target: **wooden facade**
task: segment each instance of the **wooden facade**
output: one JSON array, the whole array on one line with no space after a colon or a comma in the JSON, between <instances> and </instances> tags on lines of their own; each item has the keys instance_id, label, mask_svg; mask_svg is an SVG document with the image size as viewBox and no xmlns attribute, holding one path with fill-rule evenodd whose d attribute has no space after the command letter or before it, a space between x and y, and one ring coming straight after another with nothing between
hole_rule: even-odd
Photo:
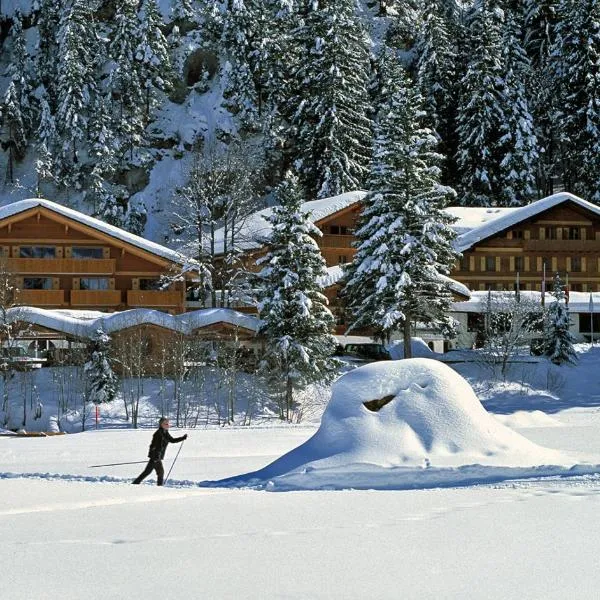
<instances>
[{"instance_id":1,"label":"wooden facade","mask_svg":"<svg viewBox=\"0 0 600 600\"><path fill-rule=\"evenodd\" d=\"M125 310L129 308L148 307L176 313L185 311L185 285L179 281L166 290L158 289L161 276L173 270L175 263L146 249L113 236L88 224L80 222L43 205L38 205L0 220L0 247L5 271L13 276L17 291L15 300L17 304L48 308L87 309L105 311Z\"/></svg>"},{"instance_id":2,"label":"wooden facade","mask_svg":"<svg viewBox=\"0 0 600 600\"><path fill-rule=\"evenodd\" d=\"M463 283L472 290L513 290L517 284L521 290L541 291L545 272L546 290L550 289L553 276L558 273L563 281L568 284L570 290L583 292L600 291L600 216L571 200L559 204L481 240L463 251L463 255L452 274L453 278Z\"/></svg>"}]
</instances>

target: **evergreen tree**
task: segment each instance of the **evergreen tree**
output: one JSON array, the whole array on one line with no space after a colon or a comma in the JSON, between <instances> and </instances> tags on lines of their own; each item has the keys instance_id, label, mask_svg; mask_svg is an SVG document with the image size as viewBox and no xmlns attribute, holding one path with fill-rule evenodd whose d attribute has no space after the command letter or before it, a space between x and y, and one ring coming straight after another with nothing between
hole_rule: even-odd
<instances>
[{"instance_id":1,"label":"evergreen tree","mask_svg":"<svg viewBox=\"0 0 600 600\"><path fill-rule=\"evenodd\" d=\"M573 346L575 340L570 331L571 322L569 312L568 303L562 282L557 272L554 279L554 284L552 294L555 300L550 305L547 312L544 344L546 354L554 364L576 363L578 359Z\"/></svg>"},{"instance_id":2,"label":"evergreen tree","mask_svg":"<svg viewBox=\"0 0 600 600\"><path fill-rule=\"evenodd\" d=\"M560 95L556 121L559 128L559 135L563 181L566 189L595 202L600 202L600 3L596 0L565 0L559 3L559 21L557 25L557 35L553 49L553 60L555 79Z\"/></svg>"},{"instance_id":3,"label":"evergreen tree","mask_svg":"<svg viewBox=\"0 0 600 600\"><path fill-rule=\"evenodd\" d=\"M502 78L501 35L503 14L495 0L481 0L475 6L467 24L468 37L467 50L469 59L466 72L461 81L461 91L458 110L458 152L457 159L461 180L459 200L461 204L473 206L488 206L494 204L498 189L496 178L497 167L499 160L497 149L501 125L503 121L501 93L498 85Z\"/></svg>"},{"instance_id":4,"label":"evergreen tree","mask_svg":"<svg viewBox=\"0 0 600 600\"><path fill-rule=\"evenodd\" d=\"M123 0L118 6L115 18L116 23L112 38L108 48L108 54L112 64L108 80L108 92L114 106L114 130L119 139L123 155L126 151L133 152L133 148L141 143L144 128L143 113L144 102L143 83L140 78L139 65L136 56L140 42L139 36L140 31L137 13L138 0Z\"/></svg>"},{"instance_id":5,"label":"evergreen tree","mask_svg":"<svg viewBox=\"0 0 600 600\"><path fill-rule=\"evenodd\" d=\"M24 157L27 145L27 141L25 133L25 128L21 111L18 94L14 81L11 81L5 94L2 107L2 123L7 139L3 144L7 147L8 155L6 179L12 182L13 178L14 160L20 160Z\"/></svg>"},{"instance_id":6,"label":"evergreen tree","mask_svg":"<svg viewBox=\"0 0 600 600\"><path fill-rule=\"evenodd\" d=\"M139 78L145 97L145 124L149 121L151 111L156 101L156 91L168 91L171 87L171 68L168 43L161 30L162 21L157 7L156 0L143 0L140 12L140 27L138 36L139 40L135 57L138 63Z\"/></svg>"},{"instance_id":7,"label":"evergreen tree","mask_svg":"<svg viewBox=\"0 0 600 600\"><path fill-rule=\"evenodd\" d=\"M450 226L452 218L442 210L447 200L454 195L453 189L439 185L441 156L435 152L436 139L431 130L420 127L422 99L395 57L390 53L385 57L383 99L376 128L374 155L369 186L370 192L364 201L362 214L357 233L357 252L347 272L345 293L352 320L350 330L364 327L373 328L379 337L387 339L397 330L403 331L405 357L411 357L411 324L416 321L440 327L449 332L451 328L449 313L452 295L444 278L450 271L457 257L452 245L454 234Z\"/></svg>"},{"instance_id":8,"label":"evergreen tree","mask_svg":"<svg viewBox=\"0 0 600 600\"><path fill-rule=\"evenodd\" d=\"M335 347L335 340L331 334L334 324L333 316L327 307L327 300L317 280L325 274L325 262L313 237L322 235L301 209L302 199L296 178L290 175L277 189L277 200L282 204L274 208L269 220L273 227L267 254L256 263L263 266L257 277L257 290L259 315L262 321L260 332L266 338L266 348L261 367L262 373L281 385L284 401L281 406L281 417L289 420L293 406L293 390L313 383L330 381L336 373L337 361L332 358Z\"/></svg>"},{"instance_id":9,"label":"evergreen tree","mask_svg":"<svg viewBox=\"0 0 600 600\"><path fill-rule=\"evenodd\" d=\"M36 22L38 34L36 72L49 95L47 99L52 109L54 108L56 100L56 86L58 78L57 63L57 57L59 53L58 34L60 19L61 4L55 0L38 0L39 6Z\"/></svg>"},{"instance_id":10,"label":"evergreen tree","mask_svg":"<svg viewBox=\"0 0 600 600\"><path fill-rule=\"evenodd\" d=\"M78 153L84 146L86 141L90 102L97 92L97 67L102 55L96 34L96 26L92 8L87 0L74 0L63 5L58 36L59 52L58 59L57 108L55 116L56 129L60 143L60 171L57 175L63 185L74 185L78 190L81 186L81 158Z\"/></svg>"},{"instance_id":11,"label":"evergreen tree","mask_svg":"<svg viewBox=\"0 0 600 600\"><path fill-rule=\"evenodd\" d=\"M322 198L361 188L368 172L371 139L370 104L366 88L369 76L369 59L367 38L357 17L353 0L332 0L328 2L316 0L310 4L302 26L295 32L294 45L303 50L298 53L299 61L292 70L294 94L290 103L290 114L294 130L293 149L296 167L310 197Z\"/></svg>"},{"instance_id":12,"label":"evergreen tree","mask_svg":"<svg viewBox=\"0 0 600 600\"><path fill-rule=\"evenodd\" d=\"M35 165L37 176L37 189L38 195L41 195L41 181L54 181L55 163L54 154L57 141L57 136L54 118L51 112L47 99L44 87L43 89L40 101L40 119L36 137L37 141L36 145L37 157Z\"/></svg>"},{"instance_id":13,"label":"evergreen tree","mask_svg":"<svg viewBox=\"0 0 600 600\"><path fill-rule=\"evenodd\" d=\"M433 129L440 138L439 151L447 157L444 167L444 181L453 180L456 167L454 161L456 150L456 109L455 94L457 90L457 61L456 50L450 36L450 27L446 15L446 7L443 0L435 0L426 4L416 47L417 58L416 67L416 77L418 88L424 100L424 107L427 117L427 125Z\"/></svg>"},{"instance_id":14,"label":"evergreen tree","mask_svg":"<svg viewBox=\"0 0 600 600\"><path fill-rule=\"evenodd\" d=\"M84 366L84 371L86 379L87 399L95 404L111 402L116 397L118 389L118 380L111 366L109 356L109 349L110 337L101 330L98 330L93 341L93 349L90 357Z\"/></svg>"},{"instance_id":15,"label":"evergreen tree","mask_svg":"<svg viewBox=\"0 0 600 600\"><path fill-rule=\"evenodd\" d=\"M130 203L128 212L127 212L125 224L125 229L136 235L143 236L145 227L147 220L147 210L144 202L140 202L134 205Z\"/></svg>"},{"instance_id":16,"label":"evergreen tree","mask_svg":"<svg viewBox=\"0 0 600 600\"><path fill-rule=\"evenodd\" d=\"M178 21L184 21L193 20L196 15L195 10L193 4L193 0L174 0L172 8L172 14L173 20Z\"/></svg>"},{"instance_id":17,"label":"evergreen tree","mask_svg":"<svg viewBox=\"0 0 600 600\"><path fill-rule=\"evenodd\" d=\"M500 126L499 153L500 162L497 175L497 181L499 189L498 204L505 206L516 206L529 203L537 197L536 178L539 158L538 143L534 130L533 116L530 111L525 85L529 78L530 63L520 42L521 32L514 14L507 12L503 39L503 64L504 74L501 92L503 113L504 117Z\"/></svg>"}]
</instances>

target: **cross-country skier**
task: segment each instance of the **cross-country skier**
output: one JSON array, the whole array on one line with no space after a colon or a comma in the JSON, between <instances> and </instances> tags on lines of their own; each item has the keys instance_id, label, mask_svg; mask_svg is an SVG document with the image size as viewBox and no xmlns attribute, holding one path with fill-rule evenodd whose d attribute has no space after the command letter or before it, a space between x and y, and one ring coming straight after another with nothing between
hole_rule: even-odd
<instances>
[{"instance_id":1,"label":"cross-country skier","mask_svg":"<svg viewBox=\"0 0 600 600\"><path fill-rule=\"evenodd\" d=\"M162 462L163 461L168 443L177 443L182 442L187 438L187 434L177 438L173 438L169 432L170 423L168 418L162 416L159 421L159 427L153 435L148 454L149 460L144 470L132 483L139 484L155 469L157 476L157 485L162 487L164 476L164 468Z\"/></svg>"}]
</instances>

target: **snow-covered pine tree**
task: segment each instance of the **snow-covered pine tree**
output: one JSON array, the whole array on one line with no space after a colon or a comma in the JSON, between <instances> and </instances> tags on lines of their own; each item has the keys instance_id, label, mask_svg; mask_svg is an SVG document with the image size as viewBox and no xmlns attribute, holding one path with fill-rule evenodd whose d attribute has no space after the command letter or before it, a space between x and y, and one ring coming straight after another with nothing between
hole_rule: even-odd
<instances>
[{"instance_id":1,"label":"snow-covered pine tree","mask_svg":"<svg viewBox=\"0 0 600 600\"><path fill-rule=\"evenodd\" d=\"M498 5L498 0L482 0L475 4L467 24L468 41L466 47L468 58L467 70L461 81L461 91L458 103L458 150L457 161L461 179L459 198L461 204L471 206L489 206L495 204L498 190L496 183L496 173L499 162L497 149L503 115L501 110L502 102L499 86L503 72L502 64L501 33L504 13Z\"/></svg>"},{"instance_id":2,"label":"snow-covered pine tree","mask_svg":"<svg viewBox=\"0 0 600 600\"><path fill-rule=\"evenodd\" d=\"M174 21L187 21L192 20L196 17L196 13L193 0L174 0L172 6L171 13Z\"/></svg>"},{"instance_id":3,"label":"snow-covered pine tree","mask_svg":"<svg viewBox=\"0 0 600 600\"><path fill-rule=\"evenodd\" d=\"M102 58L101 46L98 41L94 13L88 0L73 0L63 5L60 20L58 39L57 109L55 115L55 124L59 140L60 164L59 172L55 173L59 182L64 186L72 185L79 189L81 185L81 159L78 152L85 146L91 99L96 95L98 78L97 67Z\"/></svg>"},{"instance_id":4,"label":"snow-covered pine tree","mask_svg":"<svg viewBox=\"0 0 600 600\"><path fill-rule=\"evenodd\" d=\"M556 117L559 135L563 181L566 189L600 204L600 2L596 0L562 0L558 6L559 21L557 27L557 34L552 54L556 84L560 92L560 100Z\"/></svg>"},{"instance_id":5,"label":"snow-covered pine tree","mask_svg":"<svg viewBox=\"0 0 600 600\"><path fill-rule=\"evenodd\" d=\"M86 381L87 399L95 404L111 402L116 397L118 389L118 379L114 372L110 363L110 338L103 330L97 330L96 334L93 340L93 346L90 358L84 365L84 370Z\"/></svg>"},{"instance_id":6,"label":"snow-covered pine tree","mask_svg":"<svg viewBox=\"0 0 600 600\"><path fill-rule=\"evenodd\" d=\"M539 195L543 197L553 194L554 188L554 178L557 171L557 127L555 122L557 99L556 87L552 74L550 58L555 36L557 0L523 0L523 10L525 31L524 40L525 48L532 65L527 82L529 102L534 119L535 131L539 146L542 150L538 160L538 181Z\"/></svg>"},{"instance_id":7,"label":"snow-covered pine tree","mask_svg":"<svg viewBox=\"0 0 600 600\"><path fill-rule=\"evenodd\" d=\"M108 47L108 55L112 67L109 72L108 83L108 93L113 103L113 129L117 135L122 156L128 151L132 153L134 148L141 143L145 123L143 118L144 108L144 92L139 70L139 63L136 59L136 55L140 41L140 28L137 12L138 0L124 0L118 3L115 18L115 26L112 38Z\"/></svg>"},{"instance_id":8,"label":"snow-covered pine tree","mask_svg":"<svg viewBox=\"0 0 600 600\"><path fill-rule=\"evenodd\" d=\"M42 196L41 191L41 182L54 180L55 165L54 156L57 140L57 134L54 119L47 99L47 95L44 87L42 87L40 102L40 119L36 136L36 141L37 159L35 165L37 176L37 190L38 196Z\"/></svg>"},{"instance_id":9,"label":"snow-covered pine tree","mask_svg":"<svg viewBox=\"0 0 600 600\"><path fill-rule=\"evenodd\" d=\"M370 103L367 91L370 65L368 40L360 22L355 13L355 2L351 0L316 0L308 5L302 26L296 30L293 42L299 49L299 62L293 66L293 95L289 105L290 118L294 129L293 150L296 169L310 197L324 198L362 187L368 173L371 139Z\"/></svg>"},{"instance_id":10,"label":"snow-covered pine tree","mask_svg":"<svg viewBox=\"0 0 600 600\"><path fill-rule=\"evenodd\" d=\"M267 254L256 262L263 267L256 278L259 317L261 321L260 333L265 336L266 347L260 370L270 381L279 386L282 400L280 417L290 421L293 407L293 391L311 383L328 382L334 377L337 369L337 361L332 358L335 348L335 341L331 333L335 321L327 306L327 300L318 281L325 273L325 263L314 237L322 234L311 222L307 213L302 211L302 197L296 176L288 175L275 192L280 205L273 208L273 213L268 219L273 227Z\"/></svg>"},{"instance_id":11,"label":"snow-covered pine tree","mask_svg":"<svg viewBox=\"0 0 600 600\"><path fill-rule=\"evenodd\" d=\"M456 138L455 134L456 120L457 64L456 49L451 37L445 0L433 0L425 5L415 51L418 57L415 65L417 86L424 100L424 108L428 124L440 138L439 151L447 157L443 167L444 181L453 180L456 167L454 160L456 149Z\"/></svg>"},{"instance_id":12,"label":"snow-covered pine tree","mask_svg":"<svg viewBox=\"0 0 600 600\"><path fill-rule=\"evenodd\" d=\"M395 55L388 51L383 62L383 101L379 111L369 187L371 191L365 199L357 233L357 252L348 269L344 293L352 322L349 330L365 327L373 329L380 338L387 339L396 331L403 331L405 357L411 357L411 324L418 321L450 332L452 321L448 315L453 296L444 277L448 275L457 257L452 245L454 233L450 226L452 219L443 209L447 201L454 197L454 191L439 184L441 156L435 152L437 140L431 131L420 126L423 115L421 98Z\"/></svg>"},{"instance_id":13,"label":"snow-covered pine tree","mask_svg":"<svg viewBox=\"0 0 600 600\"><path fill-rule=\"evenodd\" d=\"M156 103L156 91L168 91L171 87L171 67L169 53L169 45L161 30L162 20L158 11L156 0L142 0L139 17L140 23L138 36L139 42L136 51L135 58L138 63L139 78L145 98L145 124L147 124L152 110Z\"/></svg>"},{"instance_id":14,"label":"snow-covered pine tree","mask_svg":"<svg viewBox=\"0 0 600 600\"><path fill-rule=\"evenodd\" d=\"M13 178L14 160L20 160L24 157L27 145L27 141L19 99L19 95L14 81L11 81L4 96L1 115L3 128L7 139L4 143L8 151L8 155L6 176L6 180L12 182Z\"/></svg>"},{"instance_id":15,"label":"snow-covered pine tree","mask_svg":"<svg viewBox=\"0 0 600 600\"><path fill-rule=\"evenodd\" d=\"M147 220L147 209L145 204L143 201L135 204L130 203L125 220L125 229L130 232L136 235L143 236L145 227Z\"/></svg>"},{"instance_id":16,"label":"snow-covered pine tree","mask_svg":"<svg viewBox=\"0 0 600 600\"><path fill-rule=\"evenodd\" d=\"M33 77L34 70L32 61L27 49L26 42L23 31L22 18L21 14L18 10L13 19L13 25L11 29L12 48L11 59L7 72L11 80L15 83L19 107L23 122L25 134L27 135L31 132L34 122L35 112L32 100L32 91L34 86Z\"/></svg>"},{"instance_id":17,"label":"snow-covered pine tree","mask_svg":"<svg viewBox=\"0 0 600 600\"><path fill-rule=\"evenodd\" d=\"M514 14L507 10L503 35L503 67L504 75L501 86L502 110L504 117L500 126L499 153L500 162L497 170L498 204L504 206L516 206L527 204L536 199L537 195L536 178L539 158L538 143L534 130L534 123L527 98L526 83L531 80L530 73L531 66L520 41L522 36L520 27Z\"/></svg>"},{"instance_id":18,"label":"snow-covered pine tree","mask_svg":"<svg viewBox=\"0 0 600 600\"><path fill-rule=\"evenodd\" d=\"M56 57L59 55L58 42L58 32L60 20L60 14L61 4L55 0L38 0L39 7L36 18L36 23L38 31L38 35L36 69L36 74L44 86L48 94L48 101L52 109L54 109L56 98L56 88L58 77Z\"/></svg>"},{"instance_id":19,"label":"snow-covered pine tree","mask_svg":"<svg viewBox=\"0 0 600 600\"><path fill-rule=\"evenodd\" d=\"M221 70L221 77L225 82L224 89L225 107L238 117L240 124L246 129L254 129L258 121L259 103L259 98L250 62L252 53L256 44L256 28L258 23L262 22L261 13L263 4L250 0L231 0L228 4L222 17L222 43L227 55L227 59Z\"/></svg>"},{"instance_id":20,"label":"snow-covered pine tree","mask_svg":"<svg viewBox=\"0 0 600 600\"><path fill-rule=\"evenodd\" d=\"M553 363L559 365L565 363L575 364L578 360L573 345L575 340L570 330L571 323L568 305L563 284L558 273L554 276L553 290L551 293L554 298L547 311L544 341L545 353Z\"/></svg>"}]
</instances>

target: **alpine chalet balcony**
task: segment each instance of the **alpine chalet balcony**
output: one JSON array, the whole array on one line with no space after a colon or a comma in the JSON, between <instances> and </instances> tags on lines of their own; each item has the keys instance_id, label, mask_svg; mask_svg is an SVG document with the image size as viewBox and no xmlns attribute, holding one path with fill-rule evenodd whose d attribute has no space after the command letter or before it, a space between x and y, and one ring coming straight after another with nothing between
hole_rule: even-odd
<instances>
[{"instance_id":1,"label":"alpine chalet balcony","mask_svg":"<svg viewBox=\"0 0 600 600\"><path fill-rule=\"evenodd\" d=\"M182 291L172 290L127 290L127 304L132 307L181 307L184 303Z\"/></svg>"},{"instance_id":2,"label":"alpine chalet balcony","mask_svg":"<svg viewBox=\"0 0 600 600\"><path fill-rule=\"evenodd\" d=\"M17 290L15 299L17 304L28 306L60 306L65 305L64 290L44 289L21 289Z\"/></svg>"},{"instance_id":3,"label":"alpine chalet balcony","mask_svg":"<svg viewBox=\"0 0 600 600\"><path fill-rule=\"evenodd\" d=\"M54 275L65 274L111 274L115 272L115 259L91 259L87 258L83 259L71 258L10 258L8 261L8 267L14 274L50 274Z\"/></svg>"},{"instance_id":4,"label":"alpine chalet balcony","mask_svg":"<svg viewBox=\"0 0 600 600\"><path fill-rule=\"evenodd\" d=\"M94 306L98 307L103 306L116 306L121 304L121 290L73 290L70 292L71 306Z\"/></svg>"}]
</instances>

